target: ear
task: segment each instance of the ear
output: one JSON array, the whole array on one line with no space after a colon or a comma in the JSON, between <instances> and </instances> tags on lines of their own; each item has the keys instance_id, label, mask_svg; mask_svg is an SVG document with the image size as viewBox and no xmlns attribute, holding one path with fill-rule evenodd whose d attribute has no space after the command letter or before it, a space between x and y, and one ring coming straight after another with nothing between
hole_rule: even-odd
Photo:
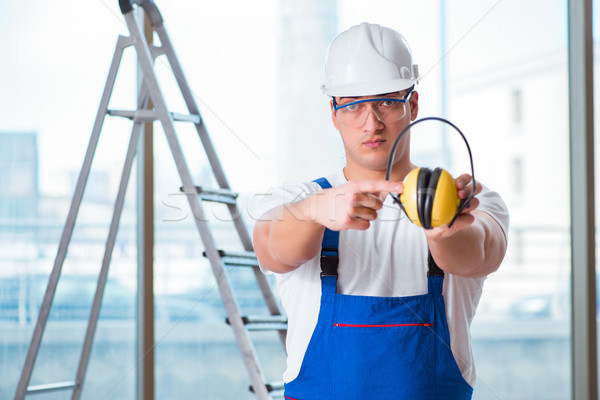
<instances>
[{"instance_id":1,"label":"ear","mask_svg":"<svg viewBox=\"0 0 600 400\"><path fill-rule=\"evenodd\" d=\"M334 109L333 100L331 100L330 103L331 115L333 123L336 129L339 130L338 122L337 119L336 112Z\"/></svg>"},{"instance_id":2,"label":"ear","mask_svg":"<svg viewBox=\"0 0 600 400\"><path fill-rule=\"evenodd\" d=\"M419 107L418 103L419 97L419 95L417 91L413 91L409 100L410 112L410 120L412 121L416 120L418 113Z\"/></svg>"}]
</instances>

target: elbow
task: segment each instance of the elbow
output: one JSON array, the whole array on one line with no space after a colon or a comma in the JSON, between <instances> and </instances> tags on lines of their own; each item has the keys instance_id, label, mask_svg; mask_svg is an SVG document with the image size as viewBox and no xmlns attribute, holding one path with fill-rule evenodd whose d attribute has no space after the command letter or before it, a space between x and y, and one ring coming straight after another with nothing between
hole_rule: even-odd
<instances>
[{"instance_id":1,"label":"elbow","mask_svg":"<svg viewBox=\"0 0 600 400\"><path fill-rule=\"evenodd\" d=\"M481 257L479 261L479 267L475 269L474 276L486 276L495 272L499 269L507 250L507 240L504 232L496 220L484 212L480 212L478 218L481 223L483 235L480 251Z\"/></svg>"},{"instance_id":2,"label":"elbow","mask_svg":"<svg viewBox=\"0 0 600 400\"><path fill-rule=\"evenodd\" d=\"M456 247L454 253L456 257L449 258L446 266L440 265L446 272L463 277L478 278L487 276L497 271L500 267L505 255L507 247L506 238L503 232L494 220L489 223L481 224L477 235L472 236L470 240L461 239L459 243L455 243Z\"/></svg>"},{"instance_id":3,"label":"elbow","mask_svg":"<svg viewBox=\"0 0 600 400\"><path fill-rule=\"evenodd\" d=\"M473 257L473 262L466 268L467 274L465 275L472 277L480 277L487 276L495 272L500 268L506 252L507 246L506 239L503 233L499 229L497 230L487 231L485 237L476 253L479 254L479 257Z\"/></svg>"},{"instance_id":4,"label":"elbow","mask_svg":"<svg viewBox=\"0 0 600 400\"><path fill-rule=\"evenodd\" d=\"M270 235L270 228L268 223L264 221L258 221L255 226L253 232L253 242L255 254L261 266L275 273L287 273L297 268L298 266L290 265L282 261L280 256L277 251L278 246L273 243L272 235Z\"/></svg>"},{"instance_id":5,"label":"elbow","mask_svg":"<svg viewBox=\"0 0 600 400\"><path fill-rule=\"evenodd\" d=\"M486 246L486 258L485 262L488 270L488 274L495 272L499 269L505 256L507 248L507 244L505 236L502 234L491 237L490 244Z\"/></svg>"}]
</instances>

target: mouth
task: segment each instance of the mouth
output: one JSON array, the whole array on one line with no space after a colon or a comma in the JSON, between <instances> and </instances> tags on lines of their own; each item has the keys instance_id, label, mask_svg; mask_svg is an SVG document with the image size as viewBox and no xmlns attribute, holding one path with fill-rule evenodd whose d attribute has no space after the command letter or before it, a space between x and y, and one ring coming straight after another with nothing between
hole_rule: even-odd
<instances>
[{"instance_id":1,"label":"mouth","mask_svg":"<svg viewBox=\"0 0 600 400\"><path fill-rule=\"evenodd\" d=\"M377 138L379 139L370 139L363 142L363 146L364 145L370 148L375 148L379 147L385 143L386 141L387 140L383 139Z\"/></svg>"}]
</instances>

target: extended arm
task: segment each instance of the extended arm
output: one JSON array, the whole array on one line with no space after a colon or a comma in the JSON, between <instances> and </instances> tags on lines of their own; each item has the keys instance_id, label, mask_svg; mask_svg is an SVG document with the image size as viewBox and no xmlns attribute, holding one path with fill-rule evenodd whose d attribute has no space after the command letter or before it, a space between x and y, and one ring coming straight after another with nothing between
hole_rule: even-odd
<instances>
[{"instance_id":1,"label":"extended arm","mask_svg":"<svg viewBox=\"0 0 600 400\"><path fill-rule=\"evenodd\" d=\"M324 230L324 226L310 219L310 207L315 195L296 203L288 204L277 207L268 212L256 223L253 234L254 248L257 256L261 263L274 272L283 273L293 270L303 263L313 258L319 250Z\"/></svg>"},{"instance_id":2,"label":"extended arm","mask_svg":"<svg viewBox=\"0 0 600 400\"><path fill-rule=\"evenodd\" d=\"M376 211L382 207L382 194L389 192L401 192L403 185L386 181L368 181L353 181L336 188L323 190L296 203L282 205L273 209L262 216L255 226L253 234L254 250L261 264L274 272L282 273L291 271L316 256L320 250L322 238L325 227L334 230L357 229L365 230L370 226L369 221L376 218Z\"/></svg>"},{"instance_id":3,"label":"extended arm","mask_svg":"<svg viewBox=\"0 0 600 400\"><path fill-rule=\"evenodd\" d=\"M426 232L429 248L438 266L448 273L466 277L476 277L485 276L497 270L503 260L506 250L506 238L502 229L496 220L486 213L476 209L479 203L476 197L471 200L469 207L457 219L451 228L445 227L436 228ZM457 178L457 185L459 189L459 196L464 199L467 195L465 188L470 178L467 174ZM482 189L478 186L477 193Z\"/></svg>"}]
</instances>

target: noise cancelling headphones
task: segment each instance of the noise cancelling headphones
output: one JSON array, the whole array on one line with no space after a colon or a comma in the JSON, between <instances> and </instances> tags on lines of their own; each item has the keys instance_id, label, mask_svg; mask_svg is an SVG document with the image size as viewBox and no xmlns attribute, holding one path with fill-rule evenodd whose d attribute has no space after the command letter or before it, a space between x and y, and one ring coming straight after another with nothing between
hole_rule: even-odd
<instances>
[{"instance_id":1,"label":"noise cancelling headphones","mask_svg":"<svg viewBox=\"0 0 600 400\"><path fill-rule=\"evenodd\" d=\"M404 186L403 193L399 195L391 194L394 200L413 223L426 229L430 229L448 224L450 228L456 219L474 196L475 190L473 189L469 197L463 200L459 199L455 180L449 172L441 168L432 169L419 167L412 170L408 173L403 182ZM462 137L466 145L470 159L472 182L472 188L477 187L474 175L473 159L469 145L464 135L454 124L442 118L434 117L426 117L413 122L405 127L397 137L391 149L386 176L386 180L389 180L397 146L404 134L413 126L421 122L429 120L435 120L443 122L453 127Z\"/></svg>"}]
</instances>

